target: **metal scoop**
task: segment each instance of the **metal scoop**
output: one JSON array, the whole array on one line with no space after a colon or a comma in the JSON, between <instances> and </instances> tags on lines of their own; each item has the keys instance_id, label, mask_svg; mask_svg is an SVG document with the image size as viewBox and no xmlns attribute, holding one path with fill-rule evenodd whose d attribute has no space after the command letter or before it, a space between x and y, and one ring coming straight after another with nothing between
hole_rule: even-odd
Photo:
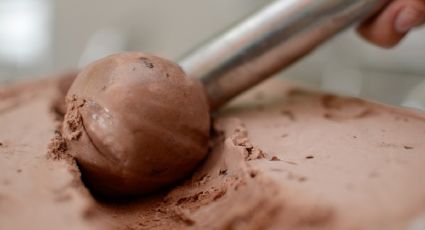
<instances>
[{"instance_id":1,"label":"metal scoop","mask_svg":"<svg viewBox=\"0 0 425 230\"><path fill-rule=\"evenodd\" d=\"M211 110L215 110L234 97L290 65L342 30L361 20L366 19L380 11L390 0L277 0L243 21L222 35L214 39L179 62L189 76L200 79L206 88Z\"/></svg>"}]
</instances>

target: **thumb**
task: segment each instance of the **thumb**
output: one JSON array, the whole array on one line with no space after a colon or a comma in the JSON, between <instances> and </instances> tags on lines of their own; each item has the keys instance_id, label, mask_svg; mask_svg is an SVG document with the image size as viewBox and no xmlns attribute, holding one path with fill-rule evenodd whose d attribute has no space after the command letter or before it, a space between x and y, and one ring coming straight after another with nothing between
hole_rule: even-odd
<instances>
[{"instance_id":1,"label":"thumb","mask_svg":"<svg viewBox=\"0 0 425 230\"><path fill-rule=\"evenodd\" d=\"M364 22L359 26L358 31L360 35L372 43L385 48L389 48L398 44L409 31L425 22L425 1L421 0L396 0L391 2L384 11L372 18Z\"/></svg>"}]
</instances>

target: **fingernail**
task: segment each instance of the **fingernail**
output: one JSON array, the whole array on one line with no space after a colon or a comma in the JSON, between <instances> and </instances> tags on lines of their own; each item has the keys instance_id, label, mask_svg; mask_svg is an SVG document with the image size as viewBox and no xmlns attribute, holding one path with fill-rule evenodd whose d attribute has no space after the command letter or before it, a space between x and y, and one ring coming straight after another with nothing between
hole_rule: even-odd
<instances>
[{"instance_id":1,"label":"fingernail","mask_svg":"<svg viewBox=\"0 0 425 230\"><path fill-rule=\"evenodd\" d=\"M405 8L400 12L396 18L395 23L395 30L400 33L406 33L408 32L415 27L420 25L421 24L425 21L425 14L414 9L410 8Z\"/></svg>"}]
</instances>

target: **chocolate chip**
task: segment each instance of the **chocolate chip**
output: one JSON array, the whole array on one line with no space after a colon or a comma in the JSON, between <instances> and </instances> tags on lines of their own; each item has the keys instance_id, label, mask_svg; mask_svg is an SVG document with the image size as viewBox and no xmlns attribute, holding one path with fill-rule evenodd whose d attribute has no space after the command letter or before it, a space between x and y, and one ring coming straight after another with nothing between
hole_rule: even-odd
<instances>
[{"instance_id":1,"label":"chocolate chip","mask_svg":"<svg viewBox=\"0 0 425 230\"><path fill-rule=\"evenodd\" d=\"M140 59L147 68L152 68L150 69L154 68L154 66L152 62L150 61L149 60L149 59L145 57L141 57Z\"/></svg>"},{"instance_id":2,"label":"chocolate chip","mask_svg":"<svg viewBox=\"0 0 425 230\"><path fill-rule=\"evenodd\" d=\"M271 161L280 161L280 160L277 156L273 156L271 159Z\"/></svg>"},{"instance_id":3,"label":"chocolate chip","mask_svg":"<svg viewBox=\"0 0 425 230\"><path fill-rule=\"evenodd\" d=\"M219 171L219 175L227 175L227 169L222 169Z\"/></svg>"}]
</instances>

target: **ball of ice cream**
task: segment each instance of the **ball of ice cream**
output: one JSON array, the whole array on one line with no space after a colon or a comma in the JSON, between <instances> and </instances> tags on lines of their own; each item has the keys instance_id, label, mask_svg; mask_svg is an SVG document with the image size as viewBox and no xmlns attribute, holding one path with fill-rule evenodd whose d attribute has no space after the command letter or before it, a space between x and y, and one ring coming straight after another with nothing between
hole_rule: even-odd
<instances>
[{"instance_id":1,"label":"ball of ice cream","mask_svg":"<svg viewBox=\"0 0 425 230\"><path fill-rule=\"evenodd\" d=\"M94 191L107 196L124 196L148 193L176 182L188 175L207 154L210 122L208 103L202 85L195 80L188 78L179 66L169 61L155 56L132 52L113 55L100 60L86 67L76 78L67 95L67 111L62 128L63 137L66 141L69 153L74 156L81 169L83 178Z\"/></svg>"}]
</instances>

